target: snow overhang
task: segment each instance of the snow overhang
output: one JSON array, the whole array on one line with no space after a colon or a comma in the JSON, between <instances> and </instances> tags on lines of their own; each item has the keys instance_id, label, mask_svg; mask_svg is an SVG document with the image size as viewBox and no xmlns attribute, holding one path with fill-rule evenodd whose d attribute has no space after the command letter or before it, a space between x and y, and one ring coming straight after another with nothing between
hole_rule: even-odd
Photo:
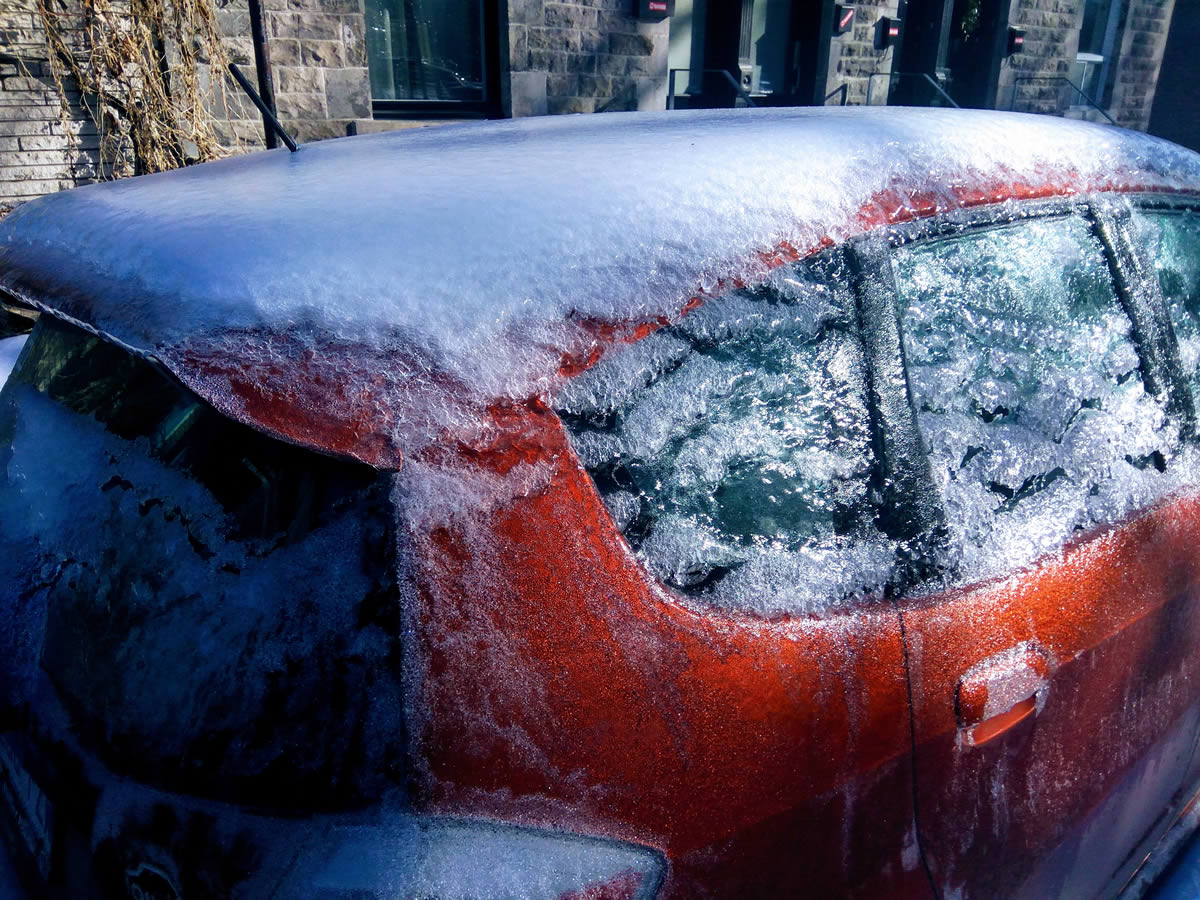
<instances>
[{"instance_id":1,"label":"snow overhang","mask_svg":"<svg viewBox=\"0 0 1200 900\"><path fill-rule=\"evenodd\" d=\"M172 172L67 191L26 204L0 223L0 287L48 312L83 325L157 361L224 414L288 441L387 468L429 443L488 429L489 409L547 392L558 378L593 362L608 341L636 338L731 285L754 283L774 267L871 228L968 206L1096 191L1199 191L1200 156L1157 139L1109 127L1036 116L969 111L846 108L619 114L429 128L306 145L298 153L264 152Z\"/></svg>"}]
</instances>

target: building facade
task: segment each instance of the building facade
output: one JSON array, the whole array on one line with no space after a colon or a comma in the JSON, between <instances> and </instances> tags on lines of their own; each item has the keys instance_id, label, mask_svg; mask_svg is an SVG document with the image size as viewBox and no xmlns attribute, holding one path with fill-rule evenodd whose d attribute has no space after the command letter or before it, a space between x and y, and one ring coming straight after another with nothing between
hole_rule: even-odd
<instances>
[{"instance_id":1,"label":"building facade","mask_svg":"<svg viewBox=\"0 0 1200 900\"><path fill-rule=\"evenodd\" d=\"M301 141L458 119L694 107L859 104L957 105L1019 110L1113 121L1132 128L1146 129L1176 0L862 0L848 4L827 0L262 0L265 49L280 120ZM46 38L36 0L0 0L0 208L98 177L100 136L70 83L61 93L47 62ZM247 0L218 0L216 15L229 58L253 75L256 48ZM211 112L227 145L247 149L263 145L263 121L250 103L235 94Z\"/></svg>"}]
</instances>

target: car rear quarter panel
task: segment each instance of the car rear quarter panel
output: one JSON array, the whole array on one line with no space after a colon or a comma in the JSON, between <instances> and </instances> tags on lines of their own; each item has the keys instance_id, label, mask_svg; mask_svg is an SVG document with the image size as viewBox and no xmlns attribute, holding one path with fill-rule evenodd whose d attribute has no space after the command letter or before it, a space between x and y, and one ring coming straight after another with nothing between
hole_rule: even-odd
<instances>
[{"instance_id":1,"label":"car rear quarter panel","mask_svg":"<svg viewBox=\"0 0 1200 900\"><path fill-rule=\"evenodd\" d=\"M418 607L415 658L420 669L413 716L415 791L429 810L527 821L643 842L664 850L670 862L667 896L780 896L800 891L817 895L923 896L929 890L919 864L913 818L906 688L899 622L890 603L878 602L816 620L764 621L693 610L654 586L622 541L553 413L536 403L509 412L508 438L491 448L452 448L413 462L408 501ZM485 512L460 514L443 491L432 499L419 485L446 471L488 480L494 501Z\"/></svg>"}]
</instances>

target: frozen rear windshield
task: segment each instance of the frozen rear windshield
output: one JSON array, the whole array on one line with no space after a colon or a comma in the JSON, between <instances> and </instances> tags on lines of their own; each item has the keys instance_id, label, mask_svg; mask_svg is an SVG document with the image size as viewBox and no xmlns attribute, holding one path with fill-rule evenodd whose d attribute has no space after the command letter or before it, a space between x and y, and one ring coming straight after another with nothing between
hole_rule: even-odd
<instances>
[{"instance_id":1,"label":"frozen rear windshield","mask_svg":"<svg viewBox=\"0 0 1200 900\"><path fill-rule=\"evenodd\" d=\"M1130 322L1119 302L1099 243L1083 218L1066 217L1037 220L898 249L894 256L907 361L920 424L946 508L956 562L967 579L1006 574L1060 547L1072 535L1098 524L1115 522L1176 486L1167 469L1180 449L1176 426L1168 420L1162 404L1144 389Z\"/></svg>"},{"instance_id":2,"label":"frozen rear windshield","mask_svg":"<svg viewBox=\"0 0 1200 900\"><path fill-rule=\"evenodd\" d=\"M354 805L379 796L400 772L400 695L390 474L286 445L218 415L151 363L89 334L43 316L0 398L0 623L0 688L25 683L38 667L49 676L70 712L76 733L119 772L166 788L282 808Z\"/></svg>"},{"instance_id":3,"label":"frozen rear windshield","mask_svg":"<svg viewBox=\"0 0 1200 900\"><path fill-rule=\"evenodd\" d=\"M335 460L268 438L215 412L154 365L108 342L47 317L39 324L28 359L13 377L77 413L97 419L112 433L127 440L144 439L146 450L159 461L184 470L206 487L228 514L230 537L292 540L314 527L323 512L369 486L376 478L375 471L364 465Z\"/></svg>"},{"instance_id":4,"label":"frozen rear windshield","mask_svg":"<svg viewBox=\"0 0 1200 900\"><path fill-rule=\"evenodd\" d=\"M700 307L674 326L610 352L597 366L570 381L557 397L557 407L617 526L653 575L702 602L729 609L764 613L820 613L885 584L891 577L895 547L877 528L869 490L873 469L861 345L854 328L853 299L826 262L782 272L759 290L738 290Z\"/></svg>"}]
</instances>

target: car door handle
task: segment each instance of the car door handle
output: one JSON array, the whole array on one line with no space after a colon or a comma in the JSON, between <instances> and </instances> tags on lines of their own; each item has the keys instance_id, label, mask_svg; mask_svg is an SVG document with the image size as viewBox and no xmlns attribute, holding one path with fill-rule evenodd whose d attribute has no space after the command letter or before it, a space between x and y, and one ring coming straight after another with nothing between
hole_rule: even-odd
<instances>
[{"instance_id":1,"label":"car door handle","mask_svg":"<svg viewBox=\"0 0 1200 900\"><path fill-rule=\"evenodd\" d=\"M1051 670L1048 654L1034 642L1025 642L975 664L959 679L956 695L956 714L960 732L968 745L979 746L995 738L1035 713L1041 707L1048 689Z\"/></svg>"}]
</instances>

